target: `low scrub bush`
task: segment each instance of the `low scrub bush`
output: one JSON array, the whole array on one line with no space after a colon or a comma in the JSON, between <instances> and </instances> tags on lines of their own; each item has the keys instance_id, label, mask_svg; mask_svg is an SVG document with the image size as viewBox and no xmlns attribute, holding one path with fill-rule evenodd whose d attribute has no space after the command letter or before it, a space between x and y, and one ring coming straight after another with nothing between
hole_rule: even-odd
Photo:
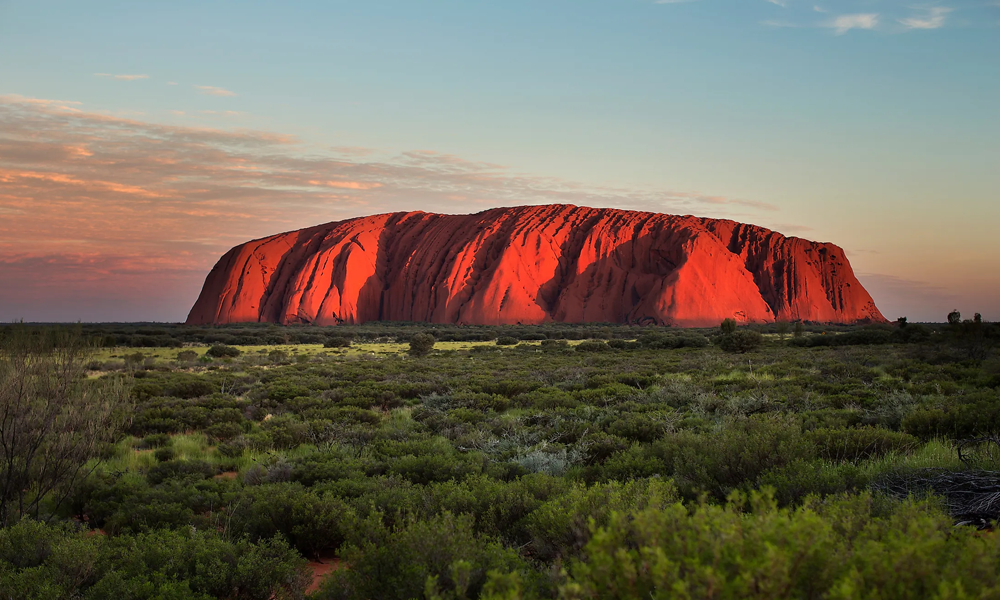
<instances>
[{"instance_id":1,"label":"low scrub bush","mask_svg":"<svg viewBox=\"0 0 1000 600\"><path fill-rule=\"evenodd\" d=\"M611 350L611 347L604 341L589 340L580 343L574 348L579 352L605 352Z\"/></svg>"},{"instance_id":2,"label":"low scrub bush","mask_svg":"<svg viewBox=\"0 0 1000 600\"><path fill-rule=\"evenodd\" d=\"M234 358L240 355L241 351L237 348L221 344L217 344L212 346L207 350L206 354L211 357L216 358Z\"/></svg>"},{"instance_id":3,"label":"low scrub bush","mask_svg":"<svg viewBox=\"0 0 1000 600\"><path fill-rule=\"evenodd\" d=\"M517 573L519 578L529 582L528 591L533 593L539 577L517 553L494 540L476 533L470 516L455 516L447 513L424 521L412 521L384 536L378 543L372 542L346 548L344 558L351 566L333 573L317 597L321 600L338 600L378 598L383 600L444 597L451 598L478 598L491 572Z\"/></svg>"},{"instance_id":4,"label":"low scrub bush","mask_svg":"<svg viewBox=\"0 0 1000 600\"><path fill-rule=\"evenodd\" d=\"M717 339L718 347L727 352L738 353L745 353L753 351L760 347L763 341L763 337L759 332L748 329L740 329L733 332L720 335Z\"/></svg>"},{"instance_id":5,"label":"low scrub bush","mask_svg":"<svg viewBox=\"0 0 1000 600\"><path fill-rule=\"evenodd\" d=\"M236 600L300 599L309 580L302 559L280 539L268 539L258 543L226 541L211 531L158 531L145 534L110 537L86 535L80 531L26 520L0 531L0 593L4 598L45 599L66 598L195 599L228 598Z\"/></svg>"},{"instance_id":6,"label":"low scrub bush","mask_svg":"<svg viewBox=\"0 0 1000 600\"><path fill-rule=\"evenodd\" d=\"M856 462L862 460L878 458L890 452L906 452L919 446L919 440L910 434L874 427L851 428L817 429L808 433L806 437L816 448L817 455L825 460Z\"/></svg>"},{"instance_id":7,"label":"low scrub bush","mask_svg":"<svg viewBox=\"0 0 1000 600\"><path fill-rule=\"evenodd\" d=\"M852 496L824 502L810 501L795 509L781 509L769 493L755 492L749 496L735 495L724 506L700 505L690 508L676 504L661 510L651 509L635 515L616 515L608 526L598 528L585 548L586 559L571 562L561 595L565 599L702 598L842 598L865 597L892 598L982 598L1000 594L1000 572L994 566L1000 555L1000 542L992 536L985 540L970 529L955 530L951 519L932 503L905 501L880 514L869 495Z\"/></svg>"}]
</instances>

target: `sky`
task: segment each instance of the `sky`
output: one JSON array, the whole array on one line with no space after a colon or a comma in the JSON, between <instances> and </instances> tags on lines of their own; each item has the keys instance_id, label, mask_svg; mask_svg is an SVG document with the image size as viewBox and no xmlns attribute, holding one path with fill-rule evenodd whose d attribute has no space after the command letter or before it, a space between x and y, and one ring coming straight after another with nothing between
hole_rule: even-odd
<instances>
[{"instance_id":1,"label":"sky","mask_svg":"<svg viewBox=\"0 0 1000 600\"><path fill-rule=\"evenodd\" d=\"M151 2L0 0L0 321L182 321L213 264L227 249L248 239L355 216L402 210L466 213L497 206L558 202L733 219L844 247L854 269L887 318L940 322L951 309L1000 319L1000 0L920 2L889 0L536 0L255 2L251 1Z\"/></svg>"}]
</instances>

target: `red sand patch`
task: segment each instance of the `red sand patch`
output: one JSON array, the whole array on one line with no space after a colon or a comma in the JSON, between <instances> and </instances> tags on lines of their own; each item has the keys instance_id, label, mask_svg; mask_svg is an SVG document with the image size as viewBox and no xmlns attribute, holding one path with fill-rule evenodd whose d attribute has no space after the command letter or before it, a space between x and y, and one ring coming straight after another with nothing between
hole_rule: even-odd
<instances>
[{"instance_id":1,"label":"red sand patch","mask_svg":"<svg viewBox=\"0 0 1000 600\"><path fill-rule=\"evenodd\" d=\"M217 474L212 478L217 479L229 480L236 479L239 473L235 471L231 471L229 472L224 472Z\"/></svg>"},{"instance_id":2,"label":"red sand patch","mask_svg":"<svg viewBox=\"0 0 1000 600\"><path fill-rule=\"evenodd\" d=\"M342 562L339 558L322 558L318 561L308 563L307 567L310 571L312 580L306 590L306 594L311 594L318 591L326 577L332 572L342 568Z\"/></svg>"}]
</instances>

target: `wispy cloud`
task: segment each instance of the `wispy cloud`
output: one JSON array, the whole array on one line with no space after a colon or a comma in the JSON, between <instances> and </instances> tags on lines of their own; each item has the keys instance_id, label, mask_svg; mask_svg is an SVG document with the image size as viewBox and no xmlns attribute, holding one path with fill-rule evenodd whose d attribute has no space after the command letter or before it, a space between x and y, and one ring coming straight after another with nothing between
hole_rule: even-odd
<instances>
[{"instance_id":1,"label":"wispy cloud","mask_svg":"<svg viewBox=\"0 0 1000 600\"><path fill-rule=\"evenodd\" d=\"M943 27L947 16L954 9L947 7L934 6L921 9L922 14L918 16L900 19L898 20L902 25L908 29L937 29Z\"/></svg>"},{"instance_id":2,"label":"wispy cloud","mask_svg":"<svg viewBox=\"0 0 1000 600\"><path fill-rule=\"evenodd\" d=\"M877 27L879 20L879 14L875 13L861 13L853 14L841 15L828 22L826 26L834 29L837 35L842 35L853 29L871 30Z\"/></svg>"},{"instance_id":3,"label":"wispy cloud","mask_svg":"<svg viewBox=\"0 0 1000 600\"><path fill-rule=\"evenodd\" d=\"M764 0L767 2L778 6L783 8L787 6L787 1L785 0Z\"/></svg>"},{"instance_id":4,"label":"wispy cloud","mask_svg":"<svg viewBox=\"0 0 1000 600\"><path fill-rule=\"evenodd\" d=\"M149 76L144 74L120 74L98 73L93 74L99 77L113 78L113 79L130 81L135 80L149 79Z\"/></svg>"},{"instance_id":5,"label":"wispy cloud","mask_svg":"<svg viewBox=\"0 0 1000 600\"><path fill-rule=\"evenodd\" d=\"M195 85L194 87L199 90L204 94L214 96L227 97L236 96L236 93L220 87L213 86Z\"/></svg>"},{"instance_id":6,"label":"wispy cloud","mask_svg":"<svg viewBox=\"0 0 1000 600\"><path fill-rule=\"evenodd\" d=\"M223 111L209 110L201 110L200 113L204 114L221 116L232 117L245 115L246 113L241 111L237 111L227 110Z\"/></svg>"},{"instance_id":7,"label":"wispy cloud","mask_svg":"<svg viewBox=\"0 0 1000 600\"><path fill-rule=\"evenodd\" d=\"M780 28L798 28L803 26L789 21L779 20L766 20L761 22L761 24L766 26Z\"/></svg>"},{"instance_id":8,"label":"wispy cloud","mask_svg":"<svg viewBox=\"0 0 1000 600\"><path fill-rule=\"evenodd\" d=\"M316 148L290 135L167 125L82 110L74 103L0 95L0 272L0 307L0 318L95 318L94 313L76 314L77 298L92 298L95 306L125 288L133 305L158 307L143 318L182 319L209 268L225 250L238 243L282 231L365 214L416 209L441 212L473 212L493 206L556 203L633 208L662 212L735 217L774 211L775 207L758 201L695 192L591 186L560 179L513 173L503 166L426 150L397 153L361 148ZM185 291L168 306L155 303L163 282L157 279L160 270L168 273L173 288ZM9 313L10 307L25 307L18 315Z\"/></svg>"},{"instance_id":9,"label":"wispy cloud","mask_svg":"<svg viewBox=\"0 0 1000 600\"><path fill-rule=\"evenodd\" d=\"M770 228L776 231L783 233L787 235L802 234L814 231L813 227L798 224L782 223L774 223L769 225Z\"/></svg>"}]
</instances>

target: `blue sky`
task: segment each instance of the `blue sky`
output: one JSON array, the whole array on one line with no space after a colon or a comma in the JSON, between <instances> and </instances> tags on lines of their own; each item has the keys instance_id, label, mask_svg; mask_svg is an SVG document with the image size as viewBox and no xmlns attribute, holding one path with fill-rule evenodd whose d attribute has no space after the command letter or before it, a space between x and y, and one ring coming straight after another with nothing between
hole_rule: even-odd
<instances>
[{"instance_id":1,"label":"blue sky","mask_svg":"<svg viewBox=\"0 0 1000 600\"><path fill-rule=\"evenodd\" d=\"M994 265L1000 253L1000 97L1000 2L799 1L789 0L410 2L0 2L0 88L8 113L0 112L0 169L28 169L31 181L63 187L0 189L0 260L15 280L47 264L71 271L83 287L60 301L44 286L22 295L0 292L0 319L183 318L205 273L220 252L246 238L360 214L405 209L469 212L490 206L555 200L732 218L843 246L887 318L940 319L953 307L1000 320L1000 275ZM338 180L334 193L305 193L310 183L280 183L283 196L269 203L246 190L254 181L239 181L240 193L182 209L194 221L174 220L160 229L199 230L197 238L147 232L137 239L113 220L155 215L170 194L148 191L192 174L165 174L144 163L109 183L90 170L28 146L28 121L47 132L31 143L76 148L99 136L108 155L138 135L176 146L200 131L261 132L292 141L275 147L256 146L239 164L322 158L370 179L353 189ZM143 300L142 264L175 268L170 293ZM110 281L136 291L119 304L85 288ZM213 140L196 150L201 161L250 143ZM206 205L226 223L225 234L212 235ZM43 225L56 220L64 233L42 242ZM88 186L90 203L72 203L73 186Z\"/></svg>"}]
</instances>

